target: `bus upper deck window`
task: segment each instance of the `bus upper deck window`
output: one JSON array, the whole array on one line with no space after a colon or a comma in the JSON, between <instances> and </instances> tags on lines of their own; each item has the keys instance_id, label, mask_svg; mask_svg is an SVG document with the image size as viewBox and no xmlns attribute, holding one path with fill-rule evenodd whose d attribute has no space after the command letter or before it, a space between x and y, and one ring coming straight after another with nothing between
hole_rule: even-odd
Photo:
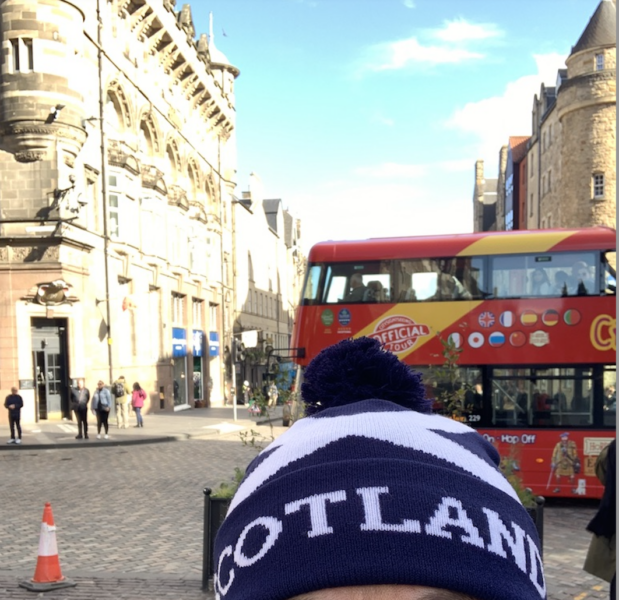
<instances>
[{"instance_id":1,"label":"bus upper deck window","mask_svg":"<svg viewBox=\"0 0 619 600\"><path fill-rule=\"evenodd\" d=\"M303 304L312 304L318 297L320 280L322 272L322 267L319 265L313 265L309 268L303 292Z\"/></svg>"}]
</instances>

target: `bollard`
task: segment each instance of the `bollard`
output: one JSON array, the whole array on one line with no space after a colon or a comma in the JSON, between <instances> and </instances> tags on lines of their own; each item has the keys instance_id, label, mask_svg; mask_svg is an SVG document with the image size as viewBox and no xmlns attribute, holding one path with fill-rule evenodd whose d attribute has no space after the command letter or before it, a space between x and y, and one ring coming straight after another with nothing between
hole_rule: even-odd
<instances>
[{"instance_id":1,"label":"bollard","mask_svg":"<svg viewBox=\"0 0 619 600\"><path fill-rule=\"evenodd\" d=\"M545 498L542 496L536 496L535 500L536 502L537 513L535 523L538 533L540 540L540 548L541 556L543 557L544 526L544 512Z\"/></svg>"},{"instance_id":2,"label":"bollard","mask_svg":"<svg viewBox=\"0 0 619 600\"><path fill-rule=\"evenodd\" d=\"M205 487L203 491L204 495L204 516L203 539L203 556L202 579L202 590L207 592L209 579L212 574L212 551L211 528L211 488Z\"/></svg>"}]
</instances>

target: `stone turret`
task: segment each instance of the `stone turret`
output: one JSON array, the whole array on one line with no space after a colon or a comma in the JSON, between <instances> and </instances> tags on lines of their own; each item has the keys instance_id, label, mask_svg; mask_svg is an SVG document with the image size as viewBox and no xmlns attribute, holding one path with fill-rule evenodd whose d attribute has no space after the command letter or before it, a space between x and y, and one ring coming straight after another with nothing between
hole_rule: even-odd
<instances>
[{"instance_id":1,"label":"stone turret","mask_svg":"<svg viewBox=\"0 0 619 600\"><path fill-rule=\"evenodd\" d=\"M82 124L85 117L80 81L82 75L84 13L77 0L47 0L43 2L27 2L23 0L1 0L0 5L0 19L3 55L0 74L0 148L14 155L18 162L32 162L58 158L71 167L87 136Z\"/></svg>"},{"instance_id":2,"label":"stone turret","mask_svg":"<svg viewBox=\"0 0 619 600\"><path fill-rule=\"evenodd\" d=\"M565 206L561 225L565 227L600 225L615 226L616 220L616 46L616 4L611 0L602 0L586 28L567 59L567 79L562 82L557 97L557 107L563 138L562 143L561 172Z\"/></svg>"}]
</instances>

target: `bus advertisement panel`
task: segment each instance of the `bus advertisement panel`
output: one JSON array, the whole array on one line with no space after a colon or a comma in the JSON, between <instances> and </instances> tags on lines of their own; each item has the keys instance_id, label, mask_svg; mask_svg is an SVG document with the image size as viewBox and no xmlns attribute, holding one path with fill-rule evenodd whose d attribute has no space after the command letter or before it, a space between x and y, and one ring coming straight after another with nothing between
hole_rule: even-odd
<instances>
[{"instance_id":1,"label":"bus advertisement panel","mask_svg":"<svg viewBox=\"0 0 619 600\"><path fill-rule=\"evenodd\" d=\"M462 410L451 416L468 422L495 443L504 457L515 451L524 484L540 494L599 496L602 490L591 469L600 445L614 436L616 405L616 327L615 232L607 227L577 230L493 232L463 235L320 243L311 250L303 295L295 320L292 343L298 357L295 362L304 368L321 349L351 337L369 336L375 338L407 364L423 373L427 396L434 399L436 411L446 414L445 393L461 390ZM448 347L456 357L455 378L446 382L442 373ZM560 440L567 455L559 461L551 459ZM574 460L570 471L566 461Z\"/></svg>"}]
</instances>

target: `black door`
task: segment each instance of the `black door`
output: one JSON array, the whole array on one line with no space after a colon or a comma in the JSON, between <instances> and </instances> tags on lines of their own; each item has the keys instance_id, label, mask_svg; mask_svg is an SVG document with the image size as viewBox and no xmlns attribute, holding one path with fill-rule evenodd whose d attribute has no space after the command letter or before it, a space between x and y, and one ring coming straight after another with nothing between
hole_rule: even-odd
<instances>
[{"instance_id":1,"label":"black door","mask_svg":"<svg viewBox=\"0 0 619 600\"><path fill-rule=\"evenodd\" d=\"M62 418L71 418L69 398L69 389L67 352L66 319L56 319L33 318L31 331L32 339L34 378L36 382L38 413L39 419Z\"/></svg>"}]
</instances>

